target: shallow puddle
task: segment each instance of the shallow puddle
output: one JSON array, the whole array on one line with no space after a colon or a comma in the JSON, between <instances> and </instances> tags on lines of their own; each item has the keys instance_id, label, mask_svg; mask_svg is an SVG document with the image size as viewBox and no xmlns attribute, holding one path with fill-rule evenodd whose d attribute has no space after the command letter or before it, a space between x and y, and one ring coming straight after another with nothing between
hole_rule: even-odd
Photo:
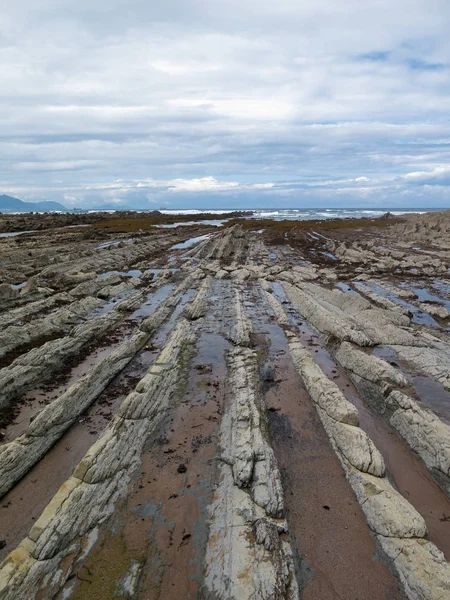
<instances>
[{"instance_id":1,"label":"shallow puddle","mask_svg":"<svg viewBox=\"0 0 450 600\"><path fill-rule=\"evenodd\" d=\"M136 278L141 276L142 275L142 271L138 269L130 269L132 270L124 271L108 271L97 275L98 278L102 279L107 277L111 275L117 275L125 277L134 277Z\"/></svg>"},{"instance_id":2,"label":"shallow puddle","mask_svg":"<svg viewBox=\"0 0 450 600\"><path fill-rule=\"evenodd\" d=\"M229 221L229 219L217 219L213 220L203 220L197 221L181 222L170 224L153 225L157 228L168 229L175 228L181 226L190 226L202 224L205 225L209 225L219 227L224 223Z\"/></svg>"},{"instance_id":3,"label":"shallow puddle","mask_svg":"<svg viewBox=\"0 0 450 600\"><path fill-rule=\"evenodd\" d=\"M410 378L412 381L417 394L424 405L430 408L439 416L449 424L450 424L450 393L438 382L428 377L415 375Z\"/></svg>"},{"instance_id":4,"label":"shallow puddle","mask_svg":"<svg viewBox=\"0 0 450 600\"><path fill-rule=\"evenodd\" d=\"M27 230L29 231L12 232L0 233L0 238L4 238L13 237L25 234L34 233L39 233L39 231L35 230Z\"/></svg>"},{"instance_id":5,"label":"shallow puddle","mask_svg":"<svg viewBox=\"0 0 450 600\"><path fill-rule=\"evenodd\" d=\"M389 291L377 284L370 282L371 283L363 282L357 282L363 287L368 288L379 295L386 298L407 309L412 315L412 322L434 328L440 328L439 323L431 316L414 305L401 298L394 293Z\"/></svg>"},{"instance_id":6,"label":"shallow puddle","mask_svg":"<svg viewBox=\"0 0 450 600\"><path fill-rule=\"evenodd\" d=\"M450 282L446 283L442 281L435 281L432 283L432 287L436 288L438 290L442 293L445 293L446 295L450 295Z\"/></svg>"},{"instance_id":7,"label":"shallow puddle","mask_svg":"<svg viewBox=\"0 0 450 600\"><path fill-rule=\"evenodd\" d=\"M343 292L358 296L359 294L352 288L348 285L342 282L339 282L334 285L338 288Z\"/></svg>"},{"instance_id":8,"label":"shallow puddle","mask_svg":"<svg viewBox=\"0 0 450 600\"><path fill-rule=\"evenodd\" d=\"M387 346L378 346L373 349L373 354L388 361L392 365L400 369L412 384L414 386L417 396L425 407L429 408L439 416L443 420L450 424L450 393L437 381L429 377L417 374L408 367L407 363L399 359L394 349Z\"/></svg>"},{"instance_id":9,"label":"shallow puddle","mask_svg":"<svg viewBox=\"0 0 450 600\"><path fill-rule=\"evenodd\" d=\"M157 308L161 305L163 301L167 299L174 289L175 288L174 284L167 284L162 286L156 290L148 294L147 298L139 308L131 314L130 319L134 319L147 317L154 313Z\"/></svg>"},{"instance_id":10,"label":"shallow puddle","mask_svg":"<svg viewBox=\"0 0 450 600\"><path fill-rule=\"evenodd\" d=\"M191 238L183 242L174 245L169 248L169 250L173 250L190 248L192 246L198 243L211 237L211 234L207 234L205 235L199 236Z\"/></svg>"},{"instance_id":11,"label":"shallow puddle","mask_svg":"<svg viewBox=\"0 0 450 600\"><path fill-rule=\"evenodd\" d=\"M420 302L428 302L433 304L437 304L443 306L449 310L450 310L450 300L444 299L436 295L431 293L428 288L424 287L408 286L406 284L402 287L406 287L415 293L418 298Z\"/></svg>"},{"instance_id":12,"label":"shallow puddle","mask_svg":"<svg viewBox=\"0 0 450 600\"><path fill-rule=\"evenodd\" d=\"M319 251L319 253L335 261L337 260L336 256L333 254L329 252L325 251Z\"/></svg>"}]
</instances>

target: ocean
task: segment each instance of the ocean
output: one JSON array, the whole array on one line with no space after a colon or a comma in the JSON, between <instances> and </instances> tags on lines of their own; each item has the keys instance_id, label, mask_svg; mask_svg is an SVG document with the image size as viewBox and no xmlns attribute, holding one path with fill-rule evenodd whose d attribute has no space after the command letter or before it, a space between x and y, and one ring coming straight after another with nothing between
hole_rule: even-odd
<instances>
[{"instance_id":1,"label":"ocean","mask_svg":"<svg viewBox=\"0 0 450 600\"><path fill-rule=\"evenodd\" d=\"M388 212L394 215L400 215L410 213L417 213L421 214L432 211L441 211L446 209L441 208L437 209L391 209L387 208L377 209L322 209L318 208L302 209L249 209L216 209L212 210L202 209L160 209L160 213L167 214L194 215L207 212L213 214L223 214L240 210L246 210L253 211L253 218L283 220L318 220L340 218L377 218Z\"/></svg>"}]
</instances>

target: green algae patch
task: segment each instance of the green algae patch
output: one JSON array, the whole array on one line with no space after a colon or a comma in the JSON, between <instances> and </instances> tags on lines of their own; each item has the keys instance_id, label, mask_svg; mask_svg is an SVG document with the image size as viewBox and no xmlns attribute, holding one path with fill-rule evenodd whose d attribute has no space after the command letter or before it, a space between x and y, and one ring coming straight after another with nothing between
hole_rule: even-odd
<instances>
[{"instance_id":1,"label":"green algae patch","mask_svg":"<svg viewBox=\"0 0 450 600\"><path fill-rule=\"evenodd\" d=\"M191 342L187 341L183 341L180 346L180 348L177 366L178 371L179 375L179 381L176 390L176 395L179 400L181 400L186 390L188 380L187 376L188 372L188 368L191 360L195 354L194 350L195 346Z\"/></svg>"},{"instance_id":2,"label":"green algae patch","mask_svg":"<svg viewBox=\"0 0 450 600\"><path fill-rule=\"evenodd\" d=\"M142 555L137 556L128 550L122 533L108 533L90 554L84 564L77 567L76 574L77 584L71 596L71 600L84 600L91 598L97 600L112 600L118 598L126 598L131 597L123 583L137 564L141 566L145 563Z\"/></svg>"},{"instance_id":3,"label":"green algae patch","mask_svg":"<svg viewBox=\"0 0 450 600\"><path fill-rule=\"evenodd\" d=\"M315 220L284 220L262 219L242 219L232 219L222 225L225 227L231 227L239 224L243 229L249 230L272 229L270 230L285 232L293 229L308 230L331 230L344 229L367 228L385 228L404 221L400 218L385 218L371 219L367 218L355 219L351 218Z\"/></svg>"}]
</instances>

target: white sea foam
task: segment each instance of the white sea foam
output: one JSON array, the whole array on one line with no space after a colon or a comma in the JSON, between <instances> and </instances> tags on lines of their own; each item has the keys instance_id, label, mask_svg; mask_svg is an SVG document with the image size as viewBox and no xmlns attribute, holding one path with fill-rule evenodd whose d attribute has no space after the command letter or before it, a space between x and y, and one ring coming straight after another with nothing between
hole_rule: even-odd
<instances>
[{"instance_id":1,"label":"white sea foam","mask_svg":"<svg viewBox=\"0 0 450 600\"><path fill-rule=\"evenodd\" d=\"M415 213L422 214L428 211L408 209L400 210L389 210L388 208L378 209L326 209L322 208L316 209L277 209L215 209L211 210L205 209L178 209L174 210L166 209L159 211L165 214L184 215L193 215L201 213L209 213L213 214L230 213L239 210L243 211L248 210L253 212L251 218L285 220L317 220L343 218L377 218L388 212L394 215L400 215L408 213Z\"/></svg>"}]
</instances>

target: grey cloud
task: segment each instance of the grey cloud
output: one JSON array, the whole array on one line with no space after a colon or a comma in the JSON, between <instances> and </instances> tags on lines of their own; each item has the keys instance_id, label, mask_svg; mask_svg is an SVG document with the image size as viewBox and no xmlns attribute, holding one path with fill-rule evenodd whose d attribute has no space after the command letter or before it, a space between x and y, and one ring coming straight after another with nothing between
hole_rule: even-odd
<instances>
[{"instance_id":1,"label":"grey cloud","mask_svg":"<svg viewBox=\"0 0 450 600\"><path fill-rule=\"evenodd\" d=\"M222 203L349 203L446 202L448 179L434 170L449 163L450 128L448 124L450 44L448 33L450 10L447 0L371 0L367 1L295 0L244 0L219 3L202 0L172 0L162 3L118 0L114 2L54 0L4 0L0 12L0 175L3 191L28 199L52 198L72 204L131 203ZM173 192L167 183L178 179L190 182L191 190ZM224 185L198 190L195 181L213 177ZM133 187L150 179L164 183L149 187L150 198ZM134 184L112 187L108 184L120 178ZM238 188L226 187L225 182L238 182ZM265 189L254 184L274 184Z\"/></svg>"}]
</instances>

